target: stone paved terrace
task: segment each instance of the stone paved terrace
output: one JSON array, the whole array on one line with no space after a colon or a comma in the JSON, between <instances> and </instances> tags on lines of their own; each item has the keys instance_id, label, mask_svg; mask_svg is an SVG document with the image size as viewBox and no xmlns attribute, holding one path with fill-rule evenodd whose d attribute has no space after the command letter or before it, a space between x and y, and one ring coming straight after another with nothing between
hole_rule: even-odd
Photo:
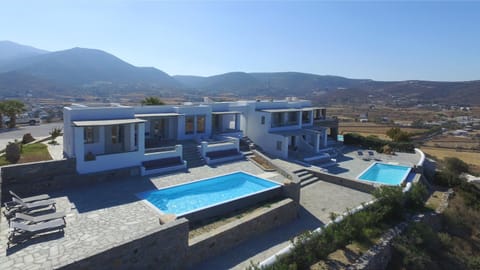
<instances>
[{"instance_id":1,"label":"stone paved terrace","mask_svg":"<svg viewBox=\"0 0 480 270\"><path fill-rule=\"evenodd\" d=\"M375 151L375 159L367 160L358 157L357 152L358 150L363 151L366 155L366 150L350 146L346 146L342 148L343 155L336 157L337 161L337 166L327 167L327 172L339 176L347 178L354 179L372 164L372 163L377 162L385 163L389 164L402 165L411 167L417 164L421 157L418 153L397 153L394 155L380 154ZM292 172L306 167L300 164L279 159L274 159L273 162L278 165Z\"/></svg>"},{"instance_id":2,"label":"stone paved terrace","mask_svg":"<svg viewBox=\"0 0 480 270\"><path fill-rule=\"evenodd\" d=\"M135 194L140 192L228 173L241 170L256 175L265 173L247 160L217 166L213 168L206 166L191 169L187 174L183 172L167 175L144 177L134 177L101 183L95 186L79 188L62 192L50 193L57 203L57 210L67 212L66 221L67 225L64 234L56 233L34 239L22 244L14 246L7 250L6 246L7 242L8 228L6 220L3 216L0 225L0 269L30 269L50 269L57 268L116 245L122 241L133 239L142 232L147 231L159 225L158 212L146 204L138 200ZM272 179L281 180L276 173Z\"/></svg>"}]
</instances>

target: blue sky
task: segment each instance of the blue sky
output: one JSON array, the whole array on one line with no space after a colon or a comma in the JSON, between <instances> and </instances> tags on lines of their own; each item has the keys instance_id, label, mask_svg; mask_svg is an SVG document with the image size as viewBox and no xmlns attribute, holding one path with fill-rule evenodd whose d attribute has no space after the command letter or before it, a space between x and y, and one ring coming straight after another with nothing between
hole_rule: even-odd
<instances>
[{"instance_id":1,"label":"blue sky","mask_svg":"<svg viewBox=\"0 0 480 270\"><path fill-rule=\"evenodd\" d=\"M257 72L294 71L344 76L354 78L369 78L377 80L400 80L413 79L436 80L480 80L480 2L362 2L299 2L295 1L241 2L185 2L101 0L91 1L16 1L0 0L0 40L8 40L52 51L80 47L100 49L111 53L137 66L153 66L170 74L211 75L234 71Z\"/></svg>"}]
</instances>

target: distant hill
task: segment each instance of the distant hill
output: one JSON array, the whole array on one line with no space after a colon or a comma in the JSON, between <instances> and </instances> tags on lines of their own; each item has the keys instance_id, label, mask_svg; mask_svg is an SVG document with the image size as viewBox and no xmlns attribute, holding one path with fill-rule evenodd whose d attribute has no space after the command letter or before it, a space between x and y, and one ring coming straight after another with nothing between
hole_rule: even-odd
<instances>
[{"instance_id":1,"label":"distant hill","mask_svg":"<svg viewBox=\"0 0 480 270\"><path fill-rule=\"evenodd\" d=\"M29 57L44 54L49 52L44 50L39 49L29 46L19 44L9 41L0 41L0 63L4 63L20 59Z\"/></svg>"},{"instance_id":2,"label":"distant hill","mask_svg":"<svg viewBox=\"0 0 480 270\"><path fill-rule=\"evenodd\" d=\"M181 85L167 74L155 68L150 68L136 67L110 54L99 50L78 48L49 53L21 59L8 65L2 67L4 72L14 71L35 76L36 77L71 86L83 86L96 83L123 84L129 84L133 85L138 84L155 85L161 88L178 87Z\"/></svg>"},{"instance_id":3,"label":"distant hill","mask_svg":"<svg viewBox=\"0 0 480 270\"><path fill-rule=\"evenodd\" d=\"M192 100L198 100L205 96L229 96L229 98L254 98L261 97L282 98L286 96L296 96L310 99L317 103L349 103L366 104L375 100L390 104L416 104L416 102L445 103L455 103L480 105L480 81L456 82L414 81L385 82L366 79L353 79L337 76L312 74L296 72L247 73L243 72L231 72L207 77L183 75L171 76L160 70L152 67L136 67L106 52L94 49L76 48L54 52L50 52L6 41L0 41L0 97L21 96L82 96L86 95L102 97L130 94L143 94L173 97L185 97Z\"/></svg>"},{"instance_id":4,"label":"distant hill","mask_svg":"<svg viewBox=\"0 0 480 270\"><path fill-rule=\"evenodd\" d=\"M275 95L304 95L316 91L323 90L327 91L350 87L371 81L362 79L358 80L335 76L328 76L295 72L256 73L232 72L208 77L190 76L175 76L173 77L186 86L193 89L202 90L208 93L234 92L240 95L252 96L256 96L264 95L268 96Z\"/></svg>"}]
</instances>

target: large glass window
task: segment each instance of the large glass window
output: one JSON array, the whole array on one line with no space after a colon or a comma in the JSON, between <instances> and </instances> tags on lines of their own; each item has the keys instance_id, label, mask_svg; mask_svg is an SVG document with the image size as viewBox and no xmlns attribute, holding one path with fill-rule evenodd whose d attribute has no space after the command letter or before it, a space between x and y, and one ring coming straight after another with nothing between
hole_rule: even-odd
<instances>
[{"instance_id":1,"label":"large glass window","mask_svg":"<svg viewBox=\"0 0 480 270\"><path fill-rule=\"evenodd\" d=\"M113 125L111 128L111 133L112 144L117 144L122 142L123 140L124 131L122 126L120 125Z\"/></svg>"},{"instance_id":2,"label":"large glass window","mask_svg":"<svg viewBox=\"0 0 480 270\"><path fill-rule=\"evenodd\" d=\"M288 115L288 123L291 124L297 124L298 119L297 112L289 112Z\"/></svg>"},{"instance_id":3,"label":"large glass window","mask_svg":"<svg viewBox=\"0 0 480 270\"><path fill-rule=\"evenodd\" d=\"M189 116L185 117L185 134L193 134L194 132L194 116Z\"/></svg>"},{"instance_id":4,"label":"large glass window","mask_svg":"<svg viewBox=\"0 0 480 270\"><path fill-rule=\"evenodd\" d=\"M282 125L282 121L283 115L282 113L272 113L272 119L273 117L272 123L272 127L277 127Z\"/></svg>"},{"instance_id":5,"label":"large glass window","mask_svg":"<svg viewBox=\"0 0 480 270\"><path fill-rule=\"evenodd\" d=\"M205 119L206 119L205 115L201 115L197 116L197 133L204 133L205 131Z\"/></svg>"},{"instance_id":6,"label":"large glass window","mask_svg":"<svg viewBox=\"0 0 480 270\"><path fill-rule=\"evenodd\" d=\"M97 143L99 138L99 127L85 127L84 130L84 144L90 144Z\"/></svg>"},{"instance_id":7,"label":"large glass window","mask_svg":"<svg viewBox=\"0 0 480 270\"><path fill-rule=\"evenodd\" d=\"M303 111L302 114L302 123L310 123L310 116L311 112L309 111Z\"/></svg>"}]
</instances>

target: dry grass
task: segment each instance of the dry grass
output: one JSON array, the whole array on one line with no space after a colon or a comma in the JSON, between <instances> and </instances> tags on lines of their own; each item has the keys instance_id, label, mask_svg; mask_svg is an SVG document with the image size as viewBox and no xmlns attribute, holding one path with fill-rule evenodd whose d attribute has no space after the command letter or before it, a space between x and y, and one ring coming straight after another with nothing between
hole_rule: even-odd
<instances>
[{"instance_id":1,"label":"dry grass","mask_svg":"<svg viewBox=\"0 0 480 270\"><path fill-rule=\"evenodd\" d=\"M368 136L373 135L378 137L382 139L389 140L390 138L386 136L386 132L394 126L376 124L374 123L360 123L356 122L354 123L344 122L339 123L339 131L341 134L350 133L358 133L364 136ZM407 128L400 128L404 131L414 134L420 134L428 131L427 129Z\"/></svg>"},{"instance_id":2,"label":"dry grass","mask_svg":"<svg viewBox=\"0 0 480 270\"><path fill-rule=\"evenodd\" d=\"M436 210L439 206L442 200L444 192L436 191L428 198L428 199L426 202L426 207L433 210Z\"/></svg>"},{"instance_id":3,"label":"dry grass","mask_svg":"<svg viewBox=\"0 0 480 270\"><path fill-rule=\"evenodd\" d=\"M425 153L439 160L441 160L447 157L456 157L462 160L471 166L471 169L475 172L480 172L480 156L478 152L472 152L458 151L454 149L447 149L431 147L427 147L423 146L423 147L419 148Z\"/></svg>"}]
</instances>

